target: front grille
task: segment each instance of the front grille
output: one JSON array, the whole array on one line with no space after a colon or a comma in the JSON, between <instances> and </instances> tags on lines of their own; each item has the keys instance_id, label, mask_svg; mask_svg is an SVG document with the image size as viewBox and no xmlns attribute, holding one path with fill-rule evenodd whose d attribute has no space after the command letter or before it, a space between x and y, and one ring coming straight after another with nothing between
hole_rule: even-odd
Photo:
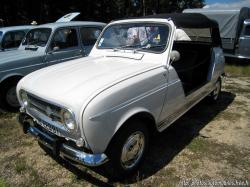
<instances>
[{"instance_id":1,"label":"front grille","mask_svg":"<svg viewBox=\"0 0 250 187\"><path fill-rule=\"evenodd\" d=\"M64 124L61 115L62 111L67 110L62 107L55 105L45 101L41 98L32 94L26 92L27 96L28 105L25 108L26 113L32 117L35 123L47 131L51 133L60 137L63 137L74 142L80 138L82 138L81 136L81 132L79 131L74 132L70 132Z\"/></svg>"},{"instance_id":2,"label":"front grille","mask_svg":"<svg viewBox=\"0 0 250 187\"><path fill-rule=\"evenodd\" d=\"M60 116L61 108L57 106L56 106L41 100L42 99L39 99L30 94L27 94L29 106L30 108L34 109L39 112L45 115L51 119L53 121L55 121L62 122L61 115Z\"/></svg>"}]
</instances>

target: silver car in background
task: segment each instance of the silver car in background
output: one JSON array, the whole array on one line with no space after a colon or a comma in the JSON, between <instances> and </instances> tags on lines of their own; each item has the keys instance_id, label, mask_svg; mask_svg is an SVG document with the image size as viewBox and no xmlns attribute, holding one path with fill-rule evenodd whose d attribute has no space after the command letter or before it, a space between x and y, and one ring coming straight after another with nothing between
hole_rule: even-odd
<instances>
[{"instance_id":1,"label":"silver car in background","mask_svg":"<svg viewBox=\"0 0 250 187\"><path fill-rule=\"evenodd\" d=\"M19 104L16 97L16 86L19 80L26 75L36 70L52 65L70 60L87 56L95 43L105 24L99 22L77 21L71 21L69 22L59 22L40 25L30 30L26 35L20 46L17 50L0 53L0 108L7 111L17 111L19 107Z\"/></svg>"},{"instance_id":2,"label":"silver car in background","mask_svg":"<svg viewBox=\"0 0 250 187\"><path fill-rule=\"evenodd\" d=\"M30 29L34 28L34 26L28 25L23 25L25 26L20 26L2 27L0 29L0 52L2 52L17 49L20 45L25 35Z\"/></svg>"}]
</instances>

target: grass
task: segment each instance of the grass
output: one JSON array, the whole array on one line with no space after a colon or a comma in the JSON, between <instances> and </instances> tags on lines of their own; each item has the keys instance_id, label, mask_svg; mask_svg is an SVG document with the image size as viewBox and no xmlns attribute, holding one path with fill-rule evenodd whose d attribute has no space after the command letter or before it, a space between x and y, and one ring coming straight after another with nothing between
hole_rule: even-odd
<instances>
[{"instance_id":1,"label":"grass","mask_svg":"<svg viewBox=\"0 0 250 187\"><path fill-rule=\"evenodd\" d=\"M39 175L35 169L31 167L30 168L30 175L31 177L30 186L41 187L39 186L43 187L45 184L45 183L41 176L39 176Z\"/></svg>"},{"instance_id":2,"label":"grass","mask_svg":"<svg viewBox=\"0 0 250 187\"><path fill-rule=\"evenodd\" d=\"M19 174L20 174L28 168L28 167L25 160L23 159L18 159L17 161L16 159L15 166L15 171Z\"/></svg>"},{"instance_id":3,"label":"grass","mask_svg":"<svg viewBox=\"0 0 250 187\"><path fill-rule=\"evenodd\" d=\"M240 65L238 65L226 64L225 68L225 72L230 76L236 77L237 76L250 76L250 65L244 65L246 66Z\"/></svg>"},{"instance_id":4,"label":"grass","mask_svg":"<svg viewBox=\"0 0 250 187\"><path fill-rule=\"evenodd\" d=\"M199 163L197 161L193 161L191 164L192 169L197 169L199 167Z\"/></svg>"},{"instance_id":5,"label":"grass","mask_svg":"<svg viewBox=\"0 0 250 187\"><path fill-rule=\"evenodd\" d=\"M250 89L248 88L244 88L236 87L232 85L225 85L225 89L230 91L237 92L239 94L249 93L250 91Z\"/></svg>"},{"instance_id":6,"label":"grass","mask_svg":"<svg viewBox=\"0 0 250 187\"><path fill-rule=\"evenodd\" d=\"M9 186L5 180L5 178L4 180L1 176L0 178L0 187L8 187Z\"/></svg>"},{"instance_id":7,"label":"grass","mask_svg":"<svg viewBox=\"0 0 250 187\"><path fill-rule=\"evenodd\" d=\"M241 149L232 145L225 144L221 143L217 143L208 139L204 139L200 137L198 137L194 139L193 140L187 147L189 150L196 154L197 159L201 159L205 157L211 160L213 160L217 162L221 160L222 157L227 163L234 167L236 166L240 168L245 168L247 171L250 167L250 162L248 156L250 152L249 150ZM194 163L194 165L192 165L193 170L194 169L198 168L198 165Z\"/></svg>"},{"instance_id":8,"label":"grass","mask_svg":"<svg viewBox=\"0 0 250 187\"><path fill-rule=\"evenodd\" d=\"M202 138L198 137L199 138L196 138L187 146L189 150L195 153L200 153L209 151L208 150L208 141Z\"/></svg>"},{"instance_id":9,"label":"grass","mask_svg":"<svg viewBox=\"0 0 250 187\"><path fill-rule=\"evenodd\" d=\"M226 112L222 112L218 114L215 118L217 120L223 120L221 119L235 122L241 118L242 116L242 114L240 113L225 111Z\"/></svg>"},{"instance_id":10,"label":"grass","mask_svg":"<svg viewBox=\"0 0 250 187\"><path fill-rule=\"evenodd\" d=\"M181 179L189 179L198 177L202 179L214 179L214 176L225 179L249 179L250 157L250 149L241 148L236 145L230 145L225 142L219 142L211 137L205 138L198 136L194 136L191 140L187 134L187 144L182 144L186 146L177 146L179 141L172 143L164 136L159 144L159 148L155 150L165 150L162 154L156 151L153 157L155 160L148 163L144 163L150 171L146 178L142 177L138 174L138 179L125 182L110 183L116 186L180 186ZM36 141L29 136L23 135L22 130L16 121L15 114L0 113L0 150L5 153L1 155L0 164L0 187L15 186L42 186L46 185L51 186L101 186L105 184L107 180L102 178L97 174L87 169L86 170L87 175L85 175L85 170L81 168L84 172L76 173L63 167L39 150L38 150ZM247 103L244 99L250 97L250 90L246 86L242 87L238 86L229 77L229 81L234 83L227 84L225 88L227 92L234 92L244 96L242 101L236 98L231 106L241 109L236 113L230 110L225 110L220 112L213 118L222 130L228 126L221 124L221 120L236 122L240 118L246 119L248 112L242 109L248 110ZM226 71L231 76L250 76L250 66L244 67L239 67L235 65L226 65ZM242 133L244 129L248 130L246 136L250 137L249 129L244 126L235 126L234 131L238 136ZM192 118L196 116L188 115L188 123L200 124ZM197 114L205 116L210 111L199 111ZM207 128L204 132L213 132L214 128ZM170 147L165 145L164 140L167 139L166 144L170 143ZM247 78L241 78L246 82L248 82ZM165 158L168 153L170 153L169 158ZM207 168L208 168L213 169L209 172ZM157 162L163 159L162 163ZM209 167L210 162L212 167ZM203 120L203 118L198 119Z\"/></svg>"},{"instance_id":11,"label":"grass","mask_svg":"<svg viewBox=\"0 0 250 187\"><path fill-rule=\"evenodd\" d=\"M241 107L248 107L248 104L246 102L238 100L236 100L235 99L234 104Z\"/></svg>"},{"instance_id":12,"label":"grass","mask_svg":"<svg viewBox=\"0 0 250 187\"><path fill-rule=\"evenodd\" d=\"M11 113L1 112L0 110L0 119L5 119L14 117L16 114L15 113Z\"/></svg>"},{"instance_id":13,"label":"grass","mask_svg":"<svg viewBox=\"0 0 250 187\"><path fill-rule=\"evenodd\" d=\"M29 176L29 182L28 180L26 184L25 182L25 185L30 186L34 186L38 187L40 186L44 186L45 183L44 182L42 179L42 178L34 168L28 164L24 158L19 158L15 161L14 168L16 172L16 173L23 176L28 174Z\"/></svg>"}]
</instances>

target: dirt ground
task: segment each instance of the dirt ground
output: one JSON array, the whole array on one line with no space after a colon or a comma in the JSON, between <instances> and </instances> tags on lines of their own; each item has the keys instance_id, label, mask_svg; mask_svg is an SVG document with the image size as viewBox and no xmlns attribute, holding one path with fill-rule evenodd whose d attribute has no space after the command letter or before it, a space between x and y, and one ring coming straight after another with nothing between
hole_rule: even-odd
<instances>
[{"instance_id":1,"label":"dirt ground","mask_svg":"<svg viewBox=\"0 0 250 187\"><path fill-rule=\"evenodd\" d=\"M90 186L182 186L183 181L189 182L195 180L199 180L206 181L210 180L244 181L248 180L248 185L250 185L250 99L250 77L227 77L223 82L223 89L220 100L217 104L212 104L205 100L201 102L170 127L162 133L158 134L151 140L150 149L145 161L140 168L138 173L124 181L116 182L109 181L101 170L95 170L89 169L82 166L76 166L72 165L65 160L53 158L44 152L33 138L28 135L24 135L16 120L16 114L4 114L0 113L0 186Z\"/></svg>"}]
</instances>

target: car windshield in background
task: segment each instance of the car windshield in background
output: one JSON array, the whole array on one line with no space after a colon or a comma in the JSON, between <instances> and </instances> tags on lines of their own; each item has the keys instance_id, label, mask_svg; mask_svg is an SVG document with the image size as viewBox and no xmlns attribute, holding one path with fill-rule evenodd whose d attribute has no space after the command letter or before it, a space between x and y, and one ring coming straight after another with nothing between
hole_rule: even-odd
<instances>
[{"instance_id":1,"label":"car windshield in background","mask_svg":"<svg viewBox=\"0 0 250 187\"><path fill-rule=\"evenodd\" d=\"M32 45L39 46L43 47L46 46L47 43L51 33L51 29L49 28L41 28L37 29L33 29L28 32L24 40L23 39L22 45Z\"/></svg>"},{"instance_id":2,"label":"car windshield in background","mask_svg":"<svg viewBox=\"0 0 250 187\"><path fill-rule=\"evenodd\" d=\"M163 52L166 47L168 39L169 33L169 28L167 25L159 24L132 23L134 24L122 24L112 25L105 30L103 34L98 43L98 49L111 49L118 50L122 49L135 50L144 50L150 52Z\"/></svg>"}]
</instances>

